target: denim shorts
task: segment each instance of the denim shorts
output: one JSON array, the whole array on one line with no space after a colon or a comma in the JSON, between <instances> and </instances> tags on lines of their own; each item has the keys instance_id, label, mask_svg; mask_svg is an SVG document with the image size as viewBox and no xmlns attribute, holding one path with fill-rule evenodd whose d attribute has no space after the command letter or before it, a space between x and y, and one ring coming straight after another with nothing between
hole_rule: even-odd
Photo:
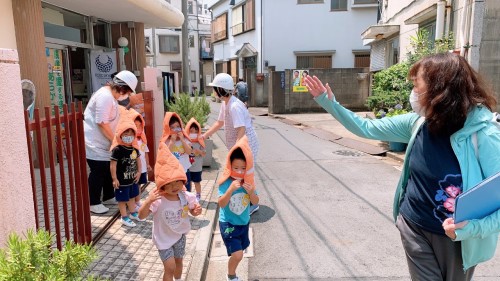
<instances>
[{"instance_id":1,"label":"denim shorts","mask_svg":"<svg viewBox=\"0 0 500 281\"><path fill-rule=\"evenodd\" d=\"M250 245L249 234L249 224L245 225L234 225L230 223L226 222L219 222L220 230L222 238L226 247L227 253L229 257L231 254L240 250L244 250Z\"/></svg>"},{"instance_id":2,"label":"denim shorts","mask_svg":"<svg viewBox=\"0 0 500 281\"><path fill-rule=\"evenodd\" d=\"M182 258L185 254L186 238L187 237L183 234L179 240L173 245L169 248L168 249L158 250L162 262L167 260L172 257L177 258Z\"/></svg>"},{"instance_id":3,"label":"denim shorts","mask_svg":"<svg viewBox=\"0 0 500 281\"><path fill-rule=\"evenodd\" d=\"M115 195L116 201L121 202L127 202L131 199L139 195L139 189L137 185L133 184L134 185L126 186L121 186L117 189L115 189Z\"/></svg>"}]
</instances>

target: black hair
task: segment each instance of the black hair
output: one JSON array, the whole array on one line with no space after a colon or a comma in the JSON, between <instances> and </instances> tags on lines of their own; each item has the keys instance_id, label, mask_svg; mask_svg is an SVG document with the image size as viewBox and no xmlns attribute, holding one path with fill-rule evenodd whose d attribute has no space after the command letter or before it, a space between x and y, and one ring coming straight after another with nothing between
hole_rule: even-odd
<instances>
[{"instance_id":1,"label":"black hair","mask_svg":"<svg viewBox=\"0 0 500 281\"><path fill-rule=\"evenodd\" d=\"M173 125L175 122L178 122L180 126L181 124L180 120L175 116L173 116L170 118L169 125L169 126Z\"/></svg>"},{"instance_id":2,"label":"black hair","mask_svg":"<svg viewBox=\"0 0 500 281\"><path fill-rule=\"evenodd\" d=\"M194 128L198 130L199 133L200 129L199 127L196 123L192 123L189 128L190 129L194 127Z\"/></svg>"},{"instance_id":3,"label":"black hair","mask_svg":"<svg viewBox=\"0 0 500 281\"><path fill-rule=\"evenodd\" d=\"M226 89L219 87L214 87L214 90L219 97L226 97L230 95L231 93L226 90Z\"/></svg>"},{"instance_id":4,"label":"black hair","mask_svg":"<svg viewBox=\"0 0 500 281\"><path fill-rule=\"evenodd\" d=\"M144 126L145 125L142 120L144 120L138 116L134 119L134 123L136 121L142 122L140 123Z\"/></svg>"},{"instance_id":5,"label":"black hair","mask_svg":"<svg viewBox=\"0 0 500 281\"><path fill-rule=\"evenodd\" d=\"M244 154L241 148L237 148L231 153L230 158L231 163L236 159L242 160L246 162L246 159Z\"/></svg>"}]
</instances>

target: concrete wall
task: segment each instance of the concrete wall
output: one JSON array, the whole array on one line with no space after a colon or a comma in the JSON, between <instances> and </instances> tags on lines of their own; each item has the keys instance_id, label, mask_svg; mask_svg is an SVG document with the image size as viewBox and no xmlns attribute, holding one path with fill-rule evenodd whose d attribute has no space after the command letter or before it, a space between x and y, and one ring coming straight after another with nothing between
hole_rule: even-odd
<instances>
[{"instance_id":1,"label":"concrete wall","mask_svg":"<svg viewBox=\"0 0 500 281\"><path fill-rule=\"evenodd\" d=\"M377 16L377 7L353 8L350 0L348 10L335 12L330 11L331 0L318 4L297 4L297 0L281 0L279 1L264 1L263 12L265 29L263 31L263 60L268 60L270 65L275 66L277 71L296 68L296 56L293 51L320 51L335 50L332 64L333 68L347 68L354 67L354 57L353 50L369 50L369 46L364 46L360 35L368 26L376 24ZM276 15L279 10L279 16Z\"/></svg>"},{"instance_id":2,"label":"concrete wall","mask_svg":"<svg viewBox=\"0 0 500 281\"><path fill-rule=\"evenodd\" d=\"M0 142L7 144L9 148L0 150L0 200L4 203L0 205L0 213L2 217L0 221L0 247L4 247L6 240L11 232L23 233L30 228L35 228L35 222L33 198L25 129L24 125L23 106L20 69L18 55L16 49L16 41L11 0L0 0L0 24L2 24L2 39L0 43L0 104L7 105L3 107L2 118L0 118L0 130L8 133L0 135Z\"/></svg>"},{"instance_id":3,"label":"concrete wall","mask_svg":"<svg viewBox=\"0 0 500 281\"><path fill-rule=\"evenodd\" d=\"M331 86L337 100L346 107L353 110L366 110L365 103L369 93L369 68L338 68L336 69L311 69L309 74L316 76L325 83L328 82ZM284 87L282 87L283 72L271 72L269 76L271 80L270 84L268 88L270 92L269 103L269 109L271 113L293 113L316 112L324 110L316 103L308 92L292 92L292 70L284 70Z\"/></svg>"},{"instance_id":4,"label":"concrete wall","mask_svg":"<svg viewBox=\"0 0 500 281\"><path fill-rule=\"evenodd\" d=\"M483 25L482 38L480 45L480 49L479 72L491 83L497 95L497 100L500 100L500 79L497 78L500 77L500 21L498 20L500 17L500 1L485 1L485 12ZM500 103L497 107L497 111L500 111Z\"/></svg>"}]
</instances>

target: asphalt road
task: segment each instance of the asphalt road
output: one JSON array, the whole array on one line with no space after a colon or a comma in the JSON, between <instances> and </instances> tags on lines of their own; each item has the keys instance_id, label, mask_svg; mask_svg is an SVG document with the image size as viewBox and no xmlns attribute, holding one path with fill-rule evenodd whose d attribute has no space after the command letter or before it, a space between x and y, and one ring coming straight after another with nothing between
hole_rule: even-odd
<instances>
[{"instance_id":1,"label":"asphalt road","mask_svg":"<svg viewBox=\"0 0 500 281\"><path fill-rule=\"evenodd\" d=\"M294 127L267 116L258 116L253 120L261 144L256 166L256 181L261 201L261 209L252 216L251 225L253 232L253 257L244 259L237 273L246 280L410 280L398 230L394 225L392 217L392 207L394 192L400 172L398 163L383 157L375 157L320 139ZM477 268L475 280L500 280L500 261L499 257ZM224 280L227 261L210 261L207 280ZM223 139L223 130L219 134Z\"/></svg>"}]
</instances>

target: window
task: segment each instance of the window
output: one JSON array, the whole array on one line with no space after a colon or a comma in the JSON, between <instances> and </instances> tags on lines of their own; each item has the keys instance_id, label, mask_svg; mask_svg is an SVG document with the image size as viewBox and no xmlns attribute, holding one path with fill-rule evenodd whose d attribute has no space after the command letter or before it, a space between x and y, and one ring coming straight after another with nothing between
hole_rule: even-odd
<instances>
[{"instance_id":1,"label":"window","mask_svg":"<svg viewBox=\"0 0 500 281\"><path fill-rule=\"evenodd\" d=\"M182 62L178 61L171 61L171 71L173 72L177 72L182 73Z\"/></svg>"},{"instance_id":2,"label":"window","mask_svg":"<svg viewBox=\"0 0 500 281\"><path fill-rule=\"evenodd\" d=\"M312 68L332 68L332 56L330 55L298 55L297 58L297 69Z\"/></svg>"},{"instance_id":3,"label":"window","mask_svg":"<svg viewBox=\"0 0 500 281\"><path fill-rule=\"evenodd\" d=\"M371 5L373 4L378 5L378 0L353 0L353 5Z\"/></svg>"},{"instance_id":4,"label":"window","mask_svg":"<svg viewBox=\"0 0 500 281\"><path fill-rule=\"evenodd\" d=\"M298 4L311 4L324 3L324 0L298 0L297 3Z\"/></svg>"},{"instance_id":5,"label":"window","mask_svg":"<svg viewBox=\"0 0 500 281\"><path fill-rule=\"evenodd\" d=\"M370 67L370 53L354 53L354 66L355 68L366 67Z\"/></svg>"},{"instance_id":6,"label":"window","mask_svg":"<svg viewBox=\"0 0 500 281\"><path fill-rule=\"evenodd\" d=\"M227 13L224 13L215 19L212 23L212 34L213 38L212 42L214 42L222 40L227 38Z\"/></svg>"},{"instance_id":7,"label":"window","mask_svg":"<svg viewBox=\"0 0 500 281\"><path fill-rule=\"evenodd\" d=\"M98 20L94 23L93 24L94 44L98 46L108 47L111 46L110 37L111 37L110 24L106 22Z\"/></svg>"},{"instance_id":8,"label":"window","mask_svg":"<svg viewBox=\"0 0 500 281\"><path fill-rule=\"evenodd\" d=\"M240 6L234 8L232 11L232 34L237 35L247 31L255 28L254 23L254 0L248 0Z\"/></svg>"},{"instance_id":9,"label":"window","mask_svg":"<svg viewBox=\"0 0 500 281\"><path fill-rule=\"evenodd\" d=\"M433 47L435 42L435 36L436 26L436 22L434 21L423 24L422 23L419 27L419 30L425 30L427 33L429 42L431 43L431 47Z\"/></svg>"},{"instance_id":10,"label":"window","mask_svg":"<svg viewBox=\"0 0 500 281\"><path fill-rule=\"evenodd\" d=\"M388 41L386 50L387 50L386 56L387 66L388 67L398 63L399 61L399 36L395 38Z\"/></svg>"},{"instance_id":11,"label":"window","mask_svg":"<svg viewBox=\"0 0 500 281\"><path fill-rule=\"evenodd\" d=\"M189 15L190 13L191 15L194 14L193 9L193 1L188 1L187 10Z\"/></svg>"},{"instance_id":12,"label":"window","mask_svg":"<svg viewBox=\"0 0 500 281\"><path fill-rule=\"evenodd\" d=\"M158 36L159 40L159 52L162 53L178 53L180 52L179 41L179 36L177 35L160 35Z\"/></svg>"},{"instance_id":13,"label":"window","mask_svg":"<svg viewBox=\"0 0 500 281\"><path fill-rule=\"evenodd\" d=\"M347 11L347 0L331 0L331 11Z\"/></svg>"},{"instance_id":14,"label":"window","mask_svg":"<svg viewBox=\"0 0 500 281\"><path fill-rule=\"evenodd\" d=\"M195 70L191 70L191 82L195 82L197 81L196 72Z\"/></svg>"},{"instance_id":15,"label":"window","mask_svg":"<svg viewBox=\"0 0 500 281\"><path fill-rule=\"evenodd\" d=\"M195 40L194 35L189 35L188 39L189 45L190 48L194 48L195 42L194 42Z\"/></svg>"}]
</instances>

